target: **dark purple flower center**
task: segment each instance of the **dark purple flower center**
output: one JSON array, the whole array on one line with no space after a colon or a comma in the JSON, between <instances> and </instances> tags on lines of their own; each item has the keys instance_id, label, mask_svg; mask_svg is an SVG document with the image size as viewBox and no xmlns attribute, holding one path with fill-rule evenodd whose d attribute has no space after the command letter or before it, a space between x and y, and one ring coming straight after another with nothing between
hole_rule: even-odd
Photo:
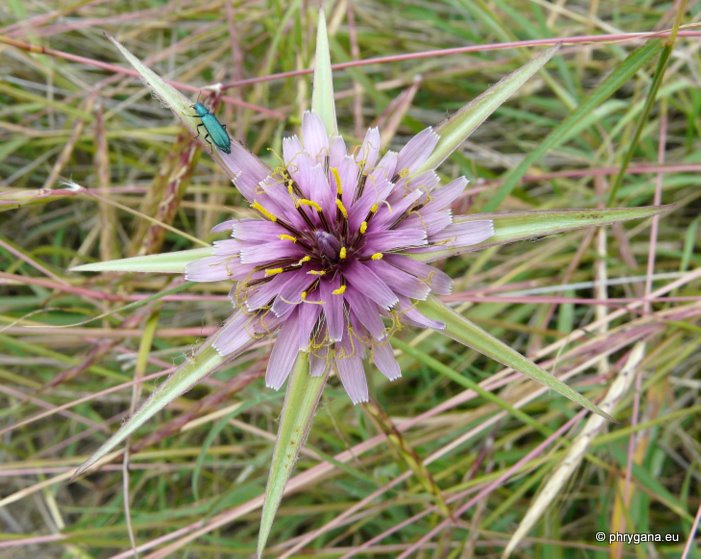
<instances>
[{"instance_id":1,"label":"dark purple flower center","mask_svg":"<svg viewBox=\"0 0 701 559\"><path fill-rule=\"evenodd\" d=\"M316 251L321 260L325 260L332 264L338 263L340 252L343 245L335 235L325 231L317 229L313 233L314 240L316 241Z\"/></svg>"}]
</instances>

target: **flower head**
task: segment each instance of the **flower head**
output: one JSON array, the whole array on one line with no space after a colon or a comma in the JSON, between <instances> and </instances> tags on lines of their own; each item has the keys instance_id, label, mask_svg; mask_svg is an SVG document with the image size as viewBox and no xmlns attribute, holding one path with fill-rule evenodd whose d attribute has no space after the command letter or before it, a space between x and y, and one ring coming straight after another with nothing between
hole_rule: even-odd
<instances>
[{"instance_id":1,"label":"flower head","mask_svg":"<svg viewBox=\"0 0 701 559\"><path fill-rule=\"evenodd\" d=\"M216 335L212 345L222 355L233 355L257 337L279 329L266 372L266 385L278 389L285 382L300 351L308 353L311 375L322 375L329 367L335 370L354 404L369 399L363 361L370 355L379 371L392 381L401 375L387 336L402 323L438 329L444 326L415 310L413 301L426 299L430 293L448 294L452 279L440 270L411 256L416 254L472 245L488 239L494 233L492 220L453 223L450 207L468 183L463 176L438 189L441 180L433 170L419 171L438 142L438 135L429 127L410 140L399 153L389 151L379 158L380 135L377 128L369 129L361 146L349 151L340 135L330 139L319 116L309 111L303 115L301 142L297 135L283 139L283 163L271 170L241 149L224 156L238 170L236 185L259 217L226 221L214 227L216 232L231 231L231 238L214 243L213 255L188 264L186 279L200 282L234 280L230 296L238 312Z\"/></svg>"}]
</instances>

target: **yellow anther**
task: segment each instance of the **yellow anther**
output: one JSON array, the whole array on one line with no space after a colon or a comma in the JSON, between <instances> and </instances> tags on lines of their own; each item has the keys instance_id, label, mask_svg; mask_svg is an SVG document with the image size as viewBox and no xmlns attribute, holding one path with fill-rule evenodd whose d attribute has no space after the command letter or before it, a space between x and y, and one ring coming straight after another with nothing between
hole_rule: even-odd
<instances>
[{"instance_id":1,"label":"yellow anther","mask_svg":"<svg viewBox=\"0 0 701 559\"><path fill-rule=\"evenodd\" d=\"M347 254L347 252L346 247L341 247L339 254L339 259L343 260L344 259L346 258Z\"/></svg>"},{"instance_id":2,"label":"yellow anther","mask_svg":"<svg viewBox=\"0 0 701 559\"><path fill-rule=\"evenodd\" d=\"M378 252L379 253L375 253L371 256L371 260L380 260L383 258L383 254Z\"/></svg>"},{"instance_id":3,"label":"yellow anther","mask_svg":"<svg viewBox=\"0 0 701 559\"><path fill-rule=\"evenodd\" d=\"M340 211L342 215L345 219L348 219L348 213L345 207L340 199L336 199L336 205L337 207Z\"/></svg>"},{"instance_id":4,"label":"yellow anther","mask_svg":"<svg viewBox=\"0 0 701 559\"><path fill-rule=\"evenodd\" d=\"M301 265L311 260L311 257L307 255L303 257L297 262L297 265Z\"/></svg>"},{"instance_id":5,"label":"yellow anther","mask_svg":"<svg viewBox=\"0 0 701 559\"><path fill-rule=\"evenodd\" d=\"M300 296L302 301L306 300L307 295L307 291L302 291Z\"/></svg>"},{"instance_id":6,"label":"yellow anther","mask_svg":"<svg viewBox=\"0 0 701 559\"><path fill-rule=\"evenodd\" d=\"M273 222L277 222L277 217L270 212L259 203L255 201L251 204L251 208L256 210L262 215L269 220Z\"/></svg>"},{"instance_id":7,"label":"yellow anther","mask_svg":"<svg viewBox=\"0 0 701 559\"><path fill-rule=\"evenodd\" d=\"M301 206L302 205L312 207L318 212L321 213L322 209L320 205L316 202L312 200L304 199L301 198L296 201L296 206L297 208Z\"/></svg>"},{"instance_id":8,"label":"yellow anther","mask_svg":"<svg viewBox=\"0 0 701 559\"><path fill-rule=\"evenodd\" d=\"M294 193L294 191L293 186L291 182L289 182L287 188L288 189L288 193L292 196Z\"/></svg>"},{"instance_id":9,"label":"yellow anther","mask_svg":"<svg viewBox=\"0 0 701 559\"><path fill-rule=\"evenodd\" d=\"M294 243L298 242L296 241L298 240L294 237L290 235L286 234L279 234L278 237L281 240L288 240Z\"/></svg>"},{"instance_id":10,"label":"yellow anther","mask_svg":"<svg viewBox=\"0 0 701 559\"><path fill-rule=\"evenodd\" d=\"M342 185L340 175L338 169L334 167L331 167L330 170L334 177L336 183L337 189L337 194L340 195L342 194Z\"/></svg>"},{"instance_id":11,"label":"yellow anther","mask_svg":"<svg viewBox=\"0 0 701 559\"><path fill-rule=\"evenodd\" d=\"M367 230L367 227L368 225L366 221L363 221L360 225L360 230L359 228L360 234L365 234Z\"/></svg>"},{"instance_id":12,"label":"yellow anther","mask_svg":"<svg viewBox=\"0 0 701 559\"><path fill-rule=\"evenodd\" d=\"M370 209L370 211L373 215L374 214L378 211L378 204L373 204Z\"/></svg>"},{"instance_id":13,"label":"yellow anther","mask_svg":"<svg viewBox=\"0 0 701 559\"><path fill-rule=\"evenodd\" d=\"M321 276L325 275L326 272L323 270L311 270L306 273L310 275Z\"/></svg>"},{"instance_id":14,"label":"yellow anther","mask_svg":"<svg viewBox=\"0 0 701 559\"><path fill-rule=\"evenodd\" d=\"M281 267L277 268L274 268L265 270L265 276L267 277L279 274L283 272L285 270Z\"/></svg>"},{"instance_id":15,"label":"yellow anther","mask_svg":"<svg viewBox=\"0 0 701 559\"><path fill-rule=\"evenodd\" d=\"M332 291L332 294L335 295L342 295L346 290L346 285L341 285L340 287Z\"/></svg>"}]
</instances>

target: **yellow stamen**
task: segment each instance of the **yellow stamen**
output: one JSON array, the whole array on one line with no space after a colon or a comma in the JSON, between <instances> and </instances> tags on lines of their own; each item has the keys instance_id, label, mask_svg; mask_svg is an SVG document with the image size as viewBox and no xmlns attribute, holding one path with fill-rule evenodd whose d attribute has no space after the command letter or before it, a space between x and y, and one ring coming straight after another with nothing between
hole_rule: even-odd
<instances>
[{"instance_id":1,"label":"yellow stamen","mask_svg":"<svg viewBox=\"0 0 701 559\"><path fill-rule=\"evenodd\" d=\"M378 252L379 253L375 253L371 256L371 260L379 260L383 258L383 254Z\"/></svg>"},{"instance_id":2,"label":"yellow stamen","mask_svg":"<svg viewBox=\"0 0 701 559\"><path fill-rule=\"evenodd\" d=\"M281 267L277 268L274 268L265 270L265 276L267 277L279 274L283 272L285 270Z\"/></svg>"},{"instance_id":3,"label":"yellow stamen","mask_svg":"<svg viewBox=\"0 0 701 559\"><path fill-rule=\"evenodd\" d=\"M311 260L311 257L307 255L303 257L298 261L297 265L301 265Z\"/></svg>"},{"instance_id":4,"label":"yellow stamen","mask_svg":"<svg viewBox=\"0 0 701 559\"><path fill-rule=\"evenodd\" d=\"M277 222L277 217L270 212L266 209L260 204L256 200L251 204L251 208L258 211L262 215L269 220L273 222Z\"/></svg>"},{"instance_id":5,"label":"yellow stamen","mask_svg":"<svg viewBox=\"0 0 701 559\"><path fill-rule=\"evenodd\" d=\"M301 198L296 201L296 206L297 208L301 206L301 205L313 207L317 212L321 213L322 209L320 205L316 202L315 201Z\"/></svg>"},{"instance_id":6,"label":"yellow stamen","mask_svg":"<svg viewBox=\"0 0 701 559\"><path fill-rule=\"evenodd\" d=\"M339 172L337 168L331 166L330 170L334 177L336 183L337 189L337 193L339 196L342 195L342 185Z\"/></svg>"},{"instance_id":7,"label":"yellow stamen","mask_svg":"<svg viewBox=\"0 0 701 559\"><path fill-rule=\"evenodd\" d=\"M377 204L373 204L370 209L370 211L373 215L374 214L378 211L378 206Z\"/></svg>"},{"instance_id":8,"label":"yellow stamen","mask_svg":"<svg viewBox=\"0 0 701 559\"><path fill-rule=\"evenodd\" d=\"M341 285L340 287L332 291L332 294L335 295L342 295L346 290L346 285Z\"/></svg>"},{"instance_id":9,"label":"yellow stamen","mask_svg":"<svg viewBox=\"0 0 701 559\"><path fill-rule=\"evenodd\" d=\"M323 270L311 270L306 273L310 275L321 276L325 275L326 272Z\"/></svg>"},{"instance_id":10,"label":"yellow stamen","mask_svg":"<svg viewBox=\"0 0 701 559\"><path fill-rule=\"evenodd\" d=\"M347 254L346 247L341 247L339 254L339 259L343 260L344 259L346 258Z\"/></svg>"},{"instance_id":11,"label":"yellow stamen","mask_svg":"<svg viewBox=\"0 0 701 559\"><path fill-rule=\"evenodd\" d=\"M288 192L290 195L291 197L294 193L294 191L293 186L291 181L290 181L287 186Z\"/></svg>"},{"instance_id":12,"label":"yellow stamen","mask_svg":"<svg viewBox=\"0 0 701 559\"><path fill-rule=\"evenodd\" d=\"M302 301L306 300L307 295L307 291L303 291L300 296Z\"/></svg>"},{"instance_id":13,"label":"yellow stamen","mask_svg":"<svg viewBox=\"0 0 701 559\"><path fill-rule=\"evenodd\" d=\"M348 213L345 207L340 199L336 199L336 205L337 207L340 211L342 215L345 219L348 219Z\"/></svg>"},{"instance_id":14,"label":"yellow stamen","mask_svg":"<svg viewBox=\"0 0 701 559\"><path fill-rule=\"evenodd\" d=\"M366 221L364 221L360 224L360 228L359 230L361 235L366 233L365 232L367 231L367 227L368 225Z\"/></svg>"},{"instance_id":15,"label":"yellow stamen","mask_svg":"<svg viewBox=\"0 0 701 559\"><path fill-rule=\"evenodd\" d=\"M286 234L279 234L278 237L281 240L288 240L294 243L298 242L296 241L298 240L294 237L290 235Z\"/></svg>"}]
</instances>

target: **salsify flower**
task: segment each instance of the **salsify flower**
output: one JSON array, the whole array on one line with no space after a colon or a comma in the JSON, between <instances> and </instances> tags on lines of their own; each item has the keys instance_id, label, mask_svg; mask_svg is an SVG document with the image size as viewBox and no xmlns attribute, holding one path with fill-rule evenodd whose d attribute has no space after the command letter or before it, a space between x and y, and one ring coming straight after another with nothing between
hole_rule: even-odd
<instances>
[{"instance_id":1,"label":"salsify flower","mask_svg":"<svg viewBox=\"0 0 701 559\"><path fill-rule=\"evenodd\" d=\"M611 417L574 389L431 296L450 293L452 279L429 262L487 245L495 245L583 227L659 214L660 208L611 208L603 210L563 210L495 214L482 218L452 216L451 205L468 184L463 176L442 186L435 170L485 119L550 59L558 48L549 49L497 83L433 131L430 127L411 138L399 152L387 151L381 158L379 129L369 128L361 144L349 150L337 129L325 20L320 12L311 112L303 114L301 137L286 137L277 166L269 167L235 140L226 151L212 149L212 155L248 202L253 218L228 220L214 227L216 233L230 232L231 237L206 248L79 266L82 271L185 271L186 279L196 282L232 281L230 299L236 309L227 322L164 382L153 395L75 472L84 473L168 404L228 360L244 352L257 339L277 334L267 367L266 385L278 389L289 379L266 490L258 542L258 557L262 555L284 488L307 434L327 377L334 370L354 404L369 400L364 364L369 360L391 381L402 374L388 339L403 323L445 331L446 335L524 374L603 417ZM157 96L197 135L200 115L193 115L191 101L175 90L113 38L113 42Z\"/></svg>"},{"instance_id":2,"label":"salsify flower","mask_svg":"<svg viewBox=\"0 0 701 559\"><path fill-rule=\"evenodd\" d=\"M467 181L463 176L439 188L440 180L434 170L418 171L435 148L439 136L429 127L412 138L399 152L389 151L380 158L380 135L377 128L369 128L361 145L349 150L341 136L329 137L321 119L313 112L303 114L301 141L296 135L283 140L283 162L273 170L238 150L231 155L240 172L235 183L259 218L228 220L214 227L215 232L230 231L232 238L215 242L212 255L188 264L186 279L197 282L232 280L236 283L229 294L237 313L216 335L212 344L222 356L234 354L258 337L279 331L266 371L266 385L275 389L281 388L301 351L308 354L310 375L317 376L334 369L354 404L369 400L363 361L367 355L390 381L402 375L387 337L402 324L441 329L443 324L427 317L416 309L413 302L426 299L430 293L449 294L452 279L437 268L412 258L412 254L470 246L488 239L494 234L493 222L487 219L454 224L450 204L463 193Z\"/></svg>"}]
</instances>

